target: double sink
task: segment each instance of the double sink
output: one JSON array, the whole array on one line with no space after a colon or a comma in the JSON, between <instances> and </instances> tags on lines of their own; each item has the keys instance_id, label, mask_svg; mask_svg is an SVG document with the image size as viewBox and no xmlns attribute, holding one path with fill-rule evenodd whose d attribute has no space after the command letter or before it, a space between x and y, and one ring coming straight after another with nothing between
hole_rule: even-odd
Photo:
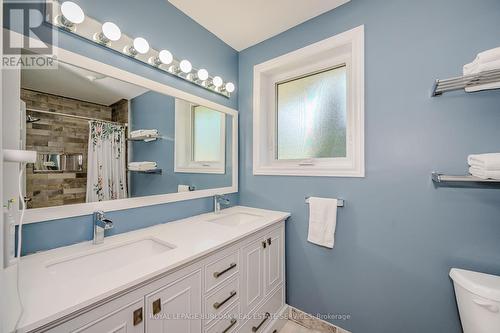
<instances>
[{"instance_id":1,"label":"double sink","mask_svg":"<svg viewBox=\"0 0 500 333\"><path fill-rule=\"evenodd\" d=\"M51 274L66 278L76 277L83 278L91 278L97 274L108 273L117 270L126 265L167 252L176 248L177 246L152 237L116 244L112 246L96 246L96 248L74 254L70 256L47 262L45 266ZM261 215L240 212L236 212L207 218L205 222L230 227L239 227L252 222L262 217Z\"/></svg>"}]
</instances>

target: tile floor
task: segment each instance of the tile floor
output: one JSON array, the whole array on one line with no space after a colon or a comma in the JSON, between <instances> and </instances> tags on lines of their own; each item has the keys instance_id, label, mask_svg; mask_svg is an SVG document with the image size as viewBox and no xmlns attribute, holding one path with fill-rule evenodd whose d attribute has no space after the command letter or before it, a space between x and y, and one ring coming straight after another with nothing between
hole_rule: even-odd
<instances>
[{"instance_id":1,"label":"tile floor","mask_svg":"<svg viewBox=\"0 0 500 333\"><path fill-rule=\"evenodd\" d=\"M320 333L317 331L315 331L304 327L291 321L287 321L287 322L283 328L281 329L279 333Z\"/></svg>"}]
</instances>

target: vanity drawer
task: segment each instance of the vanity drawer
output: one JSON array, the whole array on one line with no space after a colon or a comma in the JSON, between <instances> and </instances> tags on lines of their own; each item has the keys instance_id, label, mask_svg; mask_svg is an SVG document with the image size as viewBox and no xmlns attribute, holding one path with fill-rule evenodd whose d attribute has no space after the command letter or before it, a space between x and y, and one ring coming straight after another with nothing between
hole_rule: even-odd
<instances>
[{"instance_id":1,"label":"vanity drawer","mask_svg":"<svg viewBox=\"0 0 500 333\"><path fill-rule=\"evenodd\" d=\"M220 254L215 256L206 264L205 271L205 289L207 292L212 290L235 275L239 273L239 251L237 248L233 248L229 251L225 251Z\"/></svg>"},{"instance_id":2,"label":"vanity drawer","mask_svg":"<svg viewBox=\"0 0 500 333\"><path fill-rule=\"evenodd\" d=\"M226 282L222 287L215 291L211 294L205 297L204 305L206 318L207 318L206 322L212 322L218 316L223 313L236 302L240 303L239 302L239 281L238 276Z\"/></svg>"},{"instance_id":3,"label":"vanity drawer","mask_svg":"<svg viewBox=\"0 0 500 333\"><path fill-rule=\"evenodd\" d=\"M271 323L280 312L284 304L284 293L283 295L284 289L282 285L273 293L269 299L252 314L249 316L250 318L241 328L238 332L245 333L260 333L265 331L267 326Z\"/></svg>"},{"instance_id":4,"label":"vanity drawer","mask_svg":"<svg viewBox=\"0 0 500 333\"><path fill-rule=\"evenodd\" d=\"M240 306L238 302L224 314L221 319L217 321L211 326L204 331L207 333L230 333L236 331L240 325L241 319L240 310Z\"/></svg>"}]
</instances>

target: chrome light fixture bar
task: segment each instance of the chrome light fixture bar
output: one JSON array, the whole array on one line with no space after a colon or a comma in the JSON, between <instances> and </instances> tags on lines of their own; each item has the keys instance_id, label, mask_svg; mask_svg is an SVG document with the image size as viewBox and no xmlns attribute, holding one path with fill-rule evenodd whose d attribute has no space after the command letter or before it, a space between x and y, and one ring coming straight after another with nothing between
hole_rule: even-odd
<instances>
[{"instance_id":1,"label":"chrome light fixture bar","mask_svg":"<svg viewBox=\"0 0 500 333\"><path fill-rule=\"evenodd\" d=\"M118 25L112 22L108 22L102 23L90 17L86 16L82 8L72 1L64 1L61 3L57 2L53 2L51 6L47 5L47 10L52 10L52 16L47 14L47 17L55 17L54 21L49 23L68 32L75 34L88 40L125 55L171 75L189 82L210 91L229 98L235 90L235 85L231 82L226 82L219 76L211 76L206 68L195 68L188 59L178 59L173 56L171 52L166 49L158 50L151 48L147 40L142 37L131 37L122 33Z\"/></svg>"}]
</instances>

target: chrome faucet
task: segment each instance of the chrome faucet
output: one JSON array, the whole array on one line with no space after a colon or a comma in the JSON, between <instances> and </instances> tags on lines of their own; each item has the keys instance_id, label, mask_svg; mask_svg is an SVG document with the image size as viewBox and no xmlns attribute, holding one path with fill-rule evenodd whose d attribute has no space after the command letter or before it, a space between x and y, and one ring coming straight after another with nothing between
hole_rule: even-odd
<instances>
[{"instance_id":1,"label":"chrome faucet","mask_svg":"<svg viewBox=\"0 0 500 333\"><path fill-rule=\"evenodd\" d=\"M104 241L104 236L105 230L108 230L113 228L113 223L111 219L105 218L104 213L103 211L96 211L93 215L93 244L102 244Z\"/></svg>"},{"instance_id":2,"label":"chrome faucet","mask_svg":"<svg viewBox=\"0 0 500 333\"><path fill-rule=\"evenodd\" d=\"M215 195L214 198L214 212L215 214L219 214L221 210L221 205L228 205L230 204L230 200L224 195Z\"/></svg>"}]
</instances>

